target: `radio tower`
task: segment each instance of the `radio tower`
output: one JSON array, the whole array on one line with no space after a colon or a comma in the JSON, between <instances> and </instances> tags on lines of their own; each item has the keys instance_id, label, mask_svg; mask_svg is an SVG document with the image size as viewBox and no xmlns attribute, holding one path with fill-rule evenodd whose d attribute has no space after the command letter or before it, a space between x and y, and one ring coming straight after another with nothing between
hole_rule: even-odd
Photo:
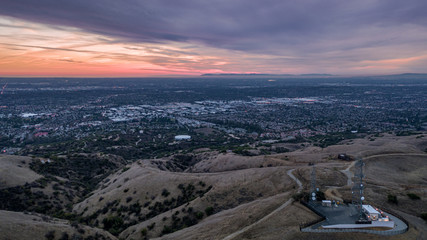
<instances>
[{"instance_id":1,"label":"radio tower","mask_svg":"<svg viewBox=\"0 0 427 240\"><path fill-rule=\"evenodd\" d=\"M311 181L310 202L312 202L316 201L317 196L316 195L317 190L316 187L316 172L315 165L313 164L311 176Z\"/></svg>"},{"instance_id":2,"label":"radio tower","mask_svg":"<svg viewBox=\"0 0 427 240\"><path fill-rule=\"evenodd\" d=\"M357 210L359 214L359 221L361 221L365 220L363 212L363 208L362 207L364 199L365 201L364 194L364 189L363 180L364 176L363 171L363 166L365 165L362 159L360 159L356 162L355 167L355 172L354 176L355 178L354 183L352 187L352 202L356 207Z\"/></svg>"}]
</instances>

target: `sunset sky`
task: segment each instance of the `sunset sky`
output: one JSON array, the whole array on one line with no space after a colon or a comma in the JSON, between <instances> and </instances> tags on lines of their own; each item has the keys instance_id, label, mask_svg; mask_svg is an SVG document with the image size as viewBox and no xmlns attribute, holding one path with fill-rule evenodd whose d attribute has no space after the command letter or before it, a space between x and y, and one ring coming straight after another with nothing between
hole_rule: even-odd
<instances>
[{"instance_id":1,"label":"sunset sky","mask_svg":"<svg viewBox=\"0 0 427 240\"><path fill-rule=\"evenodd\" d=\"M262 73L285 74L322 73L344 75L389 74L410 72L427 73L427 0L363 0L353 1L331 0L303 0L299 1L281 0L150 0L0 0L0 76L51 76L132 77L198 75L206 73Z\"/></svg>"}]
</instances>

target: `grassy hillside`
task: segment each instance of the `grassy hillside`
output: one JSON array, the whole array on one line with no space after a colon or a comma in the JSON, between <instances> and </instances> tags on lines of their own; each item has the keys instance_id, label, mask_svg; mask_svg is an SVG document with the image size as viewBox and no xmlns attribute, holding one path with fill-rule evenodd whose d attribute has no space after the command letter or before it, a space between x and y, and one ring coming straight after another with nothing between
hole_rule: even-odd
<instances>
[{"instance_id":1,"label":"grassy hillside","mask_svg":"<svg viewBox=\"0 0 427 240\"><path fill-rule=\"evenodd\" d=\"M139 160L129 163L119 156L96 153L79 153L67 155L49 156L50 162L47 158L8 156L0 156L0 172L9 174L0 174L0 205L0 231L8 238L24 239L32 234L39 239L58 239L67 234L70 239L74 235L89 239L152 239L222 239L228 236L232 239L377 239L375 235L359 234L304 234L299 231L299 224L317 219L316 215L298 203L279 208L298 191L298 185L287 173L294 168L293 174L302 184L302 191L307 192L310 188L311 162L316 164L316 184L328 198L351 200L351 191L347 181L351 178L352 160L363 156L366 163L366 198L369 203L399 211L406 215L411 227L407 233L385 239L422 239L427 229L427 224L420 218L420 214L426 212L427 200L425 173L427 169L427 140L423 135L397 136L389 134L379 134L360 139L346 140L324 148L317 147L308 142L286 147L292 151L265 155L259 153L255 156L244 156L230 152L220 152L207 149L177 154L158 159ZM349 161L337 159L342 152L350 157ZM283 147L283 143L272 143L268 148Z\"/></svg>"}]
</instances>

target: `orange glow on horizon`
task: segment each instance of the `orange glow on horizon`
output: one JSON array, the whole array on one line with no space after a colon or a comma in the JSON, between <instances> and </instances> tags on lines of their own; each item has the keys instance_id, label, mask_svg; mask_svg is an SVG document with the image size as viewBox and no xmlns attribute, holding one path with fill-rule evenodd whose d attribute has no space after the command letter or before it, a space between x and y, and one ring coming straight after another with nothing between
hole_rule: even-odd
<instances>
[{"instance_id":1,"label":"orange glow on horizon","mask_svg":"<svg viewBox=\"0 0 427 240\"><path fill-rule=\"evenodd\" d=\"M195 43L166 42L158 43L137 43L86 32L76 28L52 26L25 21L9 17L0 17L0 76L20 77L31 76L64 77L140 77L163 76L196 76L208 73L262 73L285 74L320 73L343 74L358 74L362 71L370 73L408 72L407 67L412 64L422 65L427 59L427 53L418 52L419 56L413 56L380 60L369 60L341 62L323 61L327 56L313 54L302 57L289 55L283 56L272 54L252 53L211 47Z\"/></svg>"},{"instance_id":2,"label":"orange glow on horizon","mask_svg":"<svg viewBox=\"0 0 427 240\"><path fill-rule=\"evenodd\" d=\"M68 28L56 29L46 25L34 24L10 18L0 18L0 32L4 33L0 37L0 76L91 76L114 77L132 77L164 75L199 75L205 73L224 72L215 66L228 64L223 59L205 54L202 55L181 49L180 44L172 43L156 44L118 43L112 39L94 34L86 33L74 28Z\"/></svg>"}]
</instances>

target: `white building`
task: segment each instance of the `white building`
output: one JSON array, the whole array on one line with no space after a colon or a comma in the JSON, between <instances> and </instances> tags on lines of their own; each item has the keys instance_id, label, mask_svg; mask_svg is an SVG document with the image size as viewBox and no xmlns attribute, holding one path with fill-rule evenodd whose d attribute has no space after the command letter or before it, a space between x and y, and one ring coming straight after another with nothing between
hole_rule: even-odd
<instances>
[{"instance_id":1,"label":"white building","mask_svg":"<svg viewBox=\"0 0 427 240\"><path fill-rule=\"evenodd\" d=\"M191 138L191 136L187 135L178 135L176 136L175 137L176 142L177 141L186 140L190 140Z\"/></svg>"},{"instance_id":2,"label":"white building","mask_svg":"<svg viewBox=\"0 0 427 240\"><path fill-rule=\"evenodd\" d=\"M380 218L381 214L374 208L370 205L362 205L363 210L367 216L368 216L369 220L376 221Z\"/></svg>"},{"instance_id":3,"label":"white building","mask_svg":"<svg viewBox=\"0 0 427 240\"><path fill-rule=\"evenodd\" d=\"M322 206L331 207L332 205L332 204L331 200L322 200Z\"/></svg>"}]
</instances>

